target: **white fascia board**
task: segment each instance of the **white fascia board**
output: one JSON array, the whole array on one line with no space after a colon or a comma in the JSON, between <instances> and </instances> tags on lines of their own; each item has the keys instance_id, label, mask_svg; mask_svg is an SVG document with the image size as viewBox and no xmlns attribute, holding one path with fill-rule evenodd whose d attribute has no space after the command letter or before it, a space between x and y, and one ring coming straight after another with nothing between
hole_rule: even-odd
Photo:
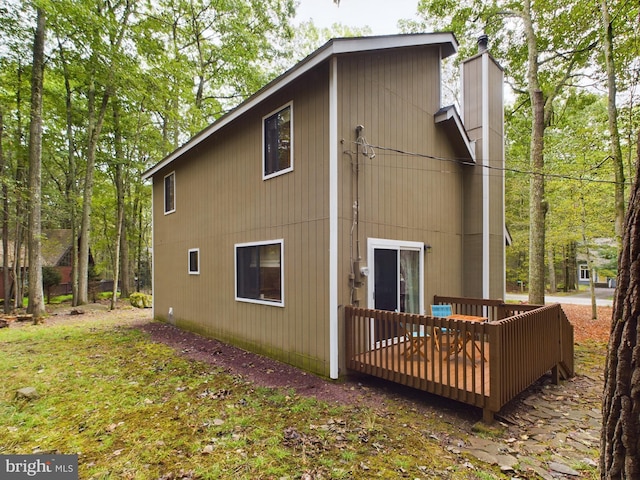
<instances>
[{"instance_id":1,"label":"white fascia board","mask_svg":"<svg viewBox=\"0 0 640 480\"><path fill-rule=\"evenodd\" d=\"M187 142L142 174L142 178L146 180L178 158L207 139L216 132L253 108L304 74L335 55L406 47L442 44L441 53L443 59L458 52L458 43L453 33L449 32L435 33L347 38L340 38L331 40L286 72L275 79L244 102L193 137Z\"/></svg>"}]
</instances>

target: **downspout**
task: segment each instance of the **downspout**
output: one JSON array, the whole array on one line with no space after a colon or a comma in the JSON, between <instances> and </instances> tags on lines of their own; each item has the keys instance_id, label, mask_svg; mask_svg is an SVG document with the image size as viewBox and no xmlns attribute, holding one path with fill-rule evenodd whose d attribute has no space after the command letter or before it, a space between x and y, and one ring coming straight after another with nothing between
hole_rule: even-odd
<instances>
[{"instance_id":1,"label":"downspout","mask_svg":"<svg viewBox=\"0 0 640 480\"><path fill-rule=\"evenodd\" d=\"M337 59L334 55L330 61L329 84L329 356L330 378L337 379L339 374L338 294L338 181L338 124Z\"/></svg>"}]
</instances>

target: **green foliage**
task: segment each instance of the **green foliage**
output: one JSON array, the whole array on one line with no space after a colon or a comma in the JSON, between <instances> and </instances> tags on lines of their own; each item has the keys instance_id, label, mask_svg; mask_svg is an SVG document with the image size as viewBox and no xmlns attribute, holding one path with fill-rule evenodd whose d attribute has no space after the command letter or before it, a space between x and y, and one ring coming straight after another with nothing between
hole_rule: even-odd
<instances>
[{"instance_id":1,"label":"green foliage","mask_svg":"<svg viewBox=\"0 0 640 480\"><path fill-rule=\"evenodd\" d=\"M70 294L66 295L62 295L56 296L48 300L49 305L50 304L55 304L70 303L72 300L72 296L73 295Z\"/></svg>"},{"instance_id":2,"label":"green foliage","mask_svg":"<svg viewBox=\"0 0 640 480\"><path fill-rule=\"evenodd\" d=\"M586 0L526 2L466 0L459 2L447 0L420 0L418 8L421 21L404 24L409 31L440 29L453 31L461 43L461 58L475 54L475 40L481 33L488 34L490 52L505 69L505 76L513 94L505 113L507 146L506 155L506 222L514 242L507 252L507 281L510 286L526 279L529 266L530 224L529 184L532 170L531 149L532 130L530 92L532 88L540 88L544 94L546 114L544 141L544 201L549 207L545 234L548 250L560 252L571 242L585 243L597 237L613 237L613 209L614 177L611 163L607 158L609 152L606 101L596 88L603 84L599 76L602 70L597 42L601 34L600 11ZM636 34L630 32L628 18L637 18L638 5L611 4L615 40L622 48L616 54L617 68L629 106L628 124L621 115L627 135L625 153L629 166L633 157L635 132L638 126L636 101L628 73L638 56Z\"/></svg>"},{"instance_id":3,"label":"green foliage","mask_svg":"<svg viewBox=\"0 0 640 480\"><path fill-rule=\"evenodd\" d=\"M132 306L138 308L152 308L152 296L139 292L134 292L129 296L129 300Z\"/></svg>"},{"instance_id":4,"label":"green foliage","mask_svg":"<svg viewBox=\"0 0 640 480\"><path fill-rule=\"evenodd\" d=\"M48 266L42 266L42 275L43 287L46 289L59 285L61 281L62 277L60 271L56 267Z\"/></svg>"},{"instance_id":5,"label":"green foliage","mask_svg":"<svg viewBox=\"0 0 640 480\"><path fill-rule=\"evenodd\" d=\"M60 271L56 267L50 266L42 266L42 278L43 288L47 295L47 302L50 303L50 293L52 288L60 284L62 277Z\"/></svg>"},{"instance_id":6,"label":"green foliage","mask_svg":"<svg viewBox=\"0 0 640 480\"><path fill-rule=\"evenodd\" d=\"M91 248L96 264L105 277L111 277L115 259L116 201L119 197L124 204L125 241L130 253L130 264L124 266L133 278L136 265L146 262L150 242L150 187L141 180L142 172L279 74L290 57L288 41L294 36L289 23L294 14L294 0L246 0L215 2L187 0L150 2L80 2L73 0L22 2L10 0L8 7L0 7L0 103L4 126L1 140L6 168L2 173L2 182L9 188L9 225L25 225L26 177L26 155L29 109L30 71L24 60L30 58L36 4L47 12L46 63L43 117L44 121L42 209L42 228L80 228L83 192L93 185L91 225ZM96 160L94 178L85 185L91 143L95 142ZM104 118L100 132L96 129L99 113L104 104ZM120 175L120 190L116 191L116 175Z\"/></svg>"},{"instance_id":7,"label":"green foliage","mask_svg":"<svg viewBox=\"0 0 640 480\"><path fill-rule=\"evenodd\" d=\"M361 27L350 27L340 24L334 24L329 28L317 28L310 19L309 21L300 23L296 30L293 39L288 42L287 49L291 52L292 58L288 59L290 65L283 65L283 67L290 66L292 62L298 62L328 41L333 38L344 38L371 35L371 30L369 26Z\"/></svg>"}]
</instances>

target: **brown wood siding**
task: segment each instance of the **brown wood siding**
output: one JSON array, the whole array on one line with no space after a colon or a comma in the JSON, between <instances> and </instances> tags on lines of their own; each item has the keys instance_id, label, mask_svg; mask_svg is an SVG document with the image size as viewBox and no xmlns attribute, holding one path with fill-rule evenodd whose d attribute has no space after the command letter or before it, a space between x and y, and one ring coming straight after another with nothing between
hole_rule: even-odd
<instances>
[{"instance_id":1,"label":"brown wood siding","mask_svg":"<svg viewBox=\"0 0 640 480\"><path fill-rule=\"evenodd\" d=\"M169 308L173 308L174 321L179 325L271 356L314 372L329 375L328 288L328 146L327 141L328 109L328 69L319 67L219 132L188 154L188 158L174 162L170 169L158 173L154 178L154 299L156 316L167 320ZM283 239L284 285L284 308L235 301L234 244L269 240ZM261 135L262 117L291 101L293 102L294 172L262 181ZM176 174L176 213L163 215L163 176L174 169ZM200 275L189 275L187 271L187 253L190 248L200 248Z\"/></svg>"},{"instance_id":2,"label":"brown wood siding","mask_svg":"<svg viewBox=\"0 0 640 480\"><path fill-rule=\"evenodd\" d=\"M483 55L477 55L463 63L463 78L464 122L470 138L476 140L477 167L466 169L465 188L464 227L465 280L464 295L472 297L483 297L483 176L486 172L489 177L489 298L501 298L504 294L504 205L503 138L503 79L501 69L489 55L488 60L488 85L483 85ZM491 169L485 172L482 166L484 162L483 111L483 88L488 88L488 101L489 105L488 118L488 163Z\"/></svg>"},{"instance_id":3,"label":"brown wood siding","mask_svg":"<svg viewBox=\"0 0 640 480\"><path fill-rule=\"evenodd\" d=\"M156 317L167 319L170 307L178 325L260 352L316 373L329 374L329 128L329 66L320 65L218 132L154 177L154 297ZM367 238L425 242L433 248L425 257L425 309L434 295L462 296L465 292L465 279L476 275L462 257L483 243L463 244L464 238L473 240L473 221L481 220L481 203L469 202L468 192L477 191L482 169L457 164L450 140L434 122L434 115L440 108L440 60L437 46L338 56L338 288L338 305L351 304L349 275L358 244L363 265L367 265ZM284 308L235 301L234 244L284 239ZM294 171L263 182L261 152L262 117L293 101L294 149ZM176 213L163 215L163 177L173 170L176 174ZM364 125L364 136L374 147L376 158L355 155L356 125ZM200 248L201 275L187 275L187 253L189 248ZM356 190L359 209L358 235L351 238ZM360 306L367 306L366 283L356 291ZM339 336L343 347L343 319L340 315ZM345 365L342 347L339 354L341 370ZM356 185L356 158L359 165Z\"/></svg>"},{"instance_id":4,"label":"brown wood siding","mask_svg":"<svg viewBox=\"0 0 640 480\"><path fill-rule=\"evenodd\" d=\"M440 76L439 53L438 48L422 48L363 55L341 57L338 65L339 79L338 105L339 113L338 138L345 140L339 157L340 239L340 304L349 304L350 239L356 190L354 175L356 125L364 125L363 134L370 144L403 151L452 159L454 154L445 135L439 132L434 122L434 115L440 108ZM425 300L441 292L462 292L462 189L461 168L457 163L375 149L375 159L359 156L359 237L353 239L354 255L358 239L363 264L374 261L367 258L367 238L381 238L403 241L420 241L432 245L431 253L425 255ZM366 282L358 291L361 306L367 306Z\"/></svg>"},{"instance_id":5,"label":"brown wood siding","mask_svg":"<svg viewBox=\"0 0 640 480\"><path fill-rule=\"evenodd\" d=\"M483 166L469 167L465 172L464 243L465 272L464 279L464 295L480 298L483 296L483 238L482 234L483 224L482 180ZM470 138L476 140L475 150L478 164L482 163L481 155L483 150L482 131L482 105L481 60L479 56L463 64L463 91L464 111L463 120Z\"/></svg>"},{"instance_id":6,"label":"brown wood siding","mask_svg":"<svg viewBox=\"0 0 640 480\"><path fill-rule=\"evenodd\" d=\"M490 298L503 298L505 291L505 267L504 253L505 245L504 189L504 179L503 104L503 74L501 69L490 57L489 64L489 136L490 140L489 157L489 162L491 166L490 187L491 192L490 203L490 253L491 263Z\"/></svg>"}]
</instances>

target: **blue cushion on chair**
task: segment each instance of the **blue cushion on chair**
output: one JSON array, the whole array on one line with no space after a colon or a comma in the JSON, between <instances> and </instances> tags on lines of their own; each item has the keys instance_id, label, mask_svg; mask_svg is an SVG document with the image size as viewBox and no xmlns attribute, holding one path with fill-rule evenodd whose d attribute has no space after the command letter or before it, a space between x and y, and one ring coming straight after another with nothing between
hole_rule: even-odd
<instances>
[{"instance_id":1,"label":"blue cushion on chair","mask_svg":"<svg viewBox=\"0 0 640 480\"><path fill-rule=\"evenodd\" d=\"M447 317L452 315L452 306L449 304L442 305L431 305L431 317ZM436 349L440 351L441 347L440 342L440 335L445 333L445 335L449 334L449 329L442 327L434 327L434 332Z\"/></svg>"},{"instance_id":2,"label":"blue cushion on chair","mask_svg":"<svg viewBox=\"0 0 640 480\"><path fill-rule=\"evenodd\" d=\"M448 305L431 305L431 315L434 317L446 317L452 315L452 306L447 304Z\"/></svg>"}]
</instances>

